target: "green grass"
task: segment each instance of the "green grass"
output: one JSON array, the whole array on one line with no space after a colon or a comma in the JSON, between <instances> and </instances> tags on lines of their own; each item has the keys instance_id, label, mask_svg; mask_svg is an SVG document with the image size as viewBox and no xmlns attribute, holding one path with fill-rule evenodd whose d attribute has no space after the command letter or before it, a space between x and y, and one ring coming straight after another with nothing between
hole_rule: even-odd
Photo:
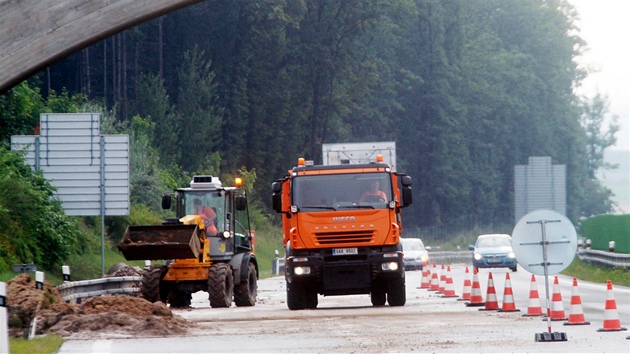
<instances>
[{"instance_id":1,"label":"green grass","mask_svg":"<svg viewBox=\"0 0 630 354\"><path fill-rule=\"evenodd\" d=\"M271 265L272 267L272 261L275 257L275 250L278 250L280 256L284 256L284 248L282 244L282 232L281 228L272 226L267 229L259 231L256 231L255 251L259 266L259 278L267 278L272 276Z\"/></svg>"},{"instance_id":2,"label":"green grass","mask_svg":"<svg viewBox=\"0 0 630 354\"><path fill-rule=\"evenodd\" d=\"M624 267L612 267L604 266L588 261L583 261L576 257L575 258L568 268L563 271L562 274L575 277L582 280L599 283L606 283L609 279L615 285L630 287L630 268Z\"/></svg>"},{"instance_id":3,"label":"green grass","mask_svg":"<svg viewBox=\"0 0 630 354\"><path fill-rule=\"evenodd\" d=\"M45 335L47 336L38 337L28 340L17 338L13 338L9 339L9 352L13 354L30 354L34 353L43 354L51 354L56 352L60 348L63 343L62 337L57 335Z\"/></svg>"}]
</instances>

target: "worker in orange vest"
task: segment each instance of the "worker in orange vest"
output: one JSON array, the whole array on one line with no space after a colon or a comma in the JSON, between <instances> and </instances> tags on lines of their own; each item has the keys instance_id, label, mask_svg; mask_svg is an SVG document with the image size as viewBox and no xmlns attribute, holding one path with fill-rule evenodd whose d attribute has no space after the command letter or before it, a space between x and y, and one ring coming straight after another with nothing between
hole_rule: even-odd
<instances>
[{"instance_id":1,"label":"worker in orange vest","mask_svg":"<svg viewBox=\"0 0 630 354\"><path fill-rule=\"evenodd\" d=\"M196 198L194 201L195 215L199 215L202 219L206 228L206 233L209 235L218 235L218 230L215 224L215 219L216 221L217 216L214 210L210 207L204 206L199 198Z\"/></svg>"}]
</instances>

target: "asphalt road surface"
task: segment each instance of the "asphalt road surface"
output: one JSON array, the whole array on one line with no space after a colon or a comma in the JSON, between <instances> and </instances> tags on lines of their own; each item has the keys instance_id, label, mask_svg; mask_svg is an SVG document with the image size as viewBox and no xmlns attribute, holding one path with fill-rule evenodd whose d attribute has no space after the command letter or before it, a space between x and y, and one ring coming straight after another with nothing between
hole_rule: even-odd
<instances>
[{"instance_id":1,"label":"asphalt road surface","mask_svg":"<svg viewBox=\"0 0 630 354\"><path fill-rule=\"evenodd\" d=\"M603 325L605 317L615 313L604 309L608 295L614 296L621 327L630 327L630 289L613 285L614 291L610 295L605 284L578 282L578 289L573 289L571 277L559 276L559 287L566 316L570 314L570 303L573 291L577 290L581 300L585 318L591 325L565 326L563 321L551 321L551 331L566 334L567 341L535 342L535 334L548 332L548 322L540 317L523 317L528 308L532 275L521 268L517 272L502 269L480 270L478 277L483 298L487 299L489 273L492 273L498 304L502 308L507 274L509 274L515 305L519 312L480 311L480 307L468 307L456 298L444 298L435 292L419 288L422 277L421 271L407 272L407 304L402 307L372 307L368 295L320 297L318 309L311 310L289 311L286 305L284 277L277 277L261 280L258 289L258 301L254 307L242 308L213 309L209 307L206 292L194 293L191 309L173 310L177 314L196 323L195 329L186 337L132 338L119 334L95 334L93 338L70 339L63 344L59 353L279 353L394 353L427 352L530 352L557 353L630 352L630 331L598 331ZM464 265L451 265L454 291L461 296L466 275ZM543 276L535 276L543 312L546 312L546 291ZM549 279L549 293L553 294L553 275Z\"/></svg>"}]
</instances>

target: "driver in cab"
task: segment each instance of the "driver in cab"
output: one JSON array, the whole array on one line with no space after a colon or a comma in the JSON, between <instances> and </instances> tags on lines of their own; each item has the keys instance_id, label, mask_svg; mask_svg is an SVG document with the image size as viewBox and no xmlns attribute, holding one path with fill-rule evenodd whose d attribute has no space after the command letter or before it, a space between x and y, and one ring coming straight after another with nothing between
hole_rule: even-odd
<instances>
[{"instance_id":1,"label":"driver in cab","mask_svg":"<svg viewBox=\"0 0 630 354\"><path fill-rule=\"evenodd\" d=\"M210 235L218 235L218 229L216 228L215 221L217 216L213 209L208 206L204 206L199 198L196 198L194 201L195 215L199 215L202 219L206 228L206 233Z\"/></svg>"},{"instance_id":2,"label":"driver in cab","mask_svg":"<svg viewBox=\"0 0 630 354\"><path fill-rule=\"evenodd\" d=\"M387 196L383 191L379 189L379 180L374 180L370 181L368 189L362 194L359 200L359 203L368 202L380 201L385 202L387 201Z\"/></svg>"}]
</instances>

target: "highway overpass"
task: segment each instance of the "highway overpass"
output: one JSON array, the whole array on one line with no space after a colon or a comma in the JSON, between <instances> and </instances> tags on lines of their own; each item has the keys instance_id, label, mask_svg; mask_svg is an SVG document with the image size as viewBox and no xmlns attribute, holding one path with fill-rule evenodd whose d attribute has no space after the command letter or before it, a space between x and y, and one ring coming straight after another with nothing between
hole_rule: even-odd
<instances>
[{"instance_id":1,"label":"highway overpass","mask_svg":"<svg viewBox=\"0 0 630 354\"><path fill-rule=\"evenodd\" d=\"M55 0L51 1L33 0L0 0L0 64L0 95L54 62L118 32L187 6L198 3L204 0Z\"/></svg>"}]
</instances>

